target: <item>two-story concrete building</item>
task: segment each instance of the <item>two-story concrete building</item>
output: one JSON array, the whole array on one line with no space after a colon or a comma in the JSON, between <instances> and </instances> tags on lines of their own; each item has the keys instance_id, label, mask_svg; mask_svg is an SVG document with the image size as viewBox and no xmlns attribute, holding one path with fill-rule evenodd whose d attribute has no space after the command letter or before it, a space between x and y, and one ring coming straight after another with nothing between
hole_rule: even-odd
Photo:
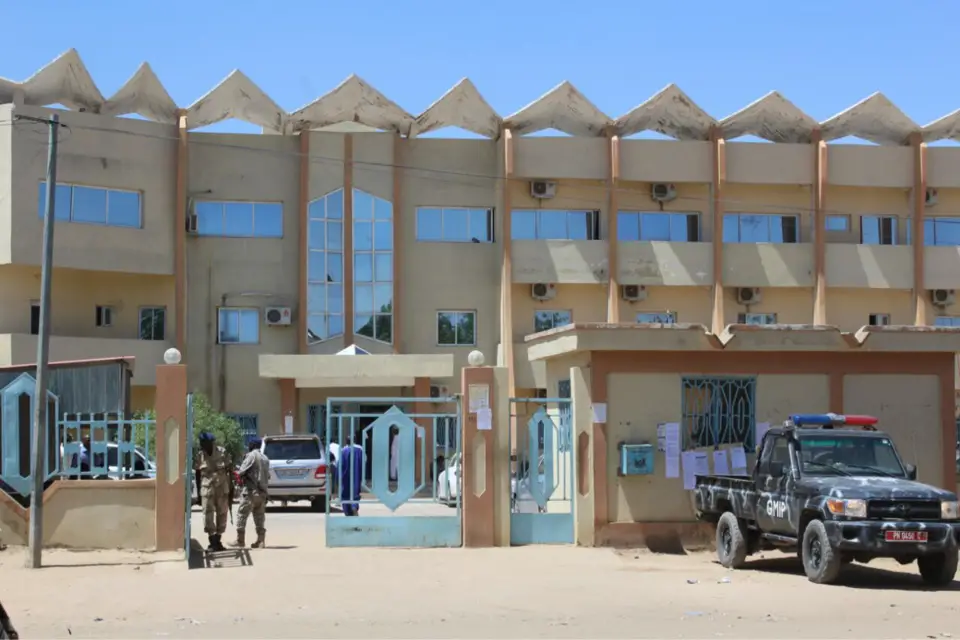
<instances>
[{"instance_id":1,"label":"two-story concrete building","mask_svg":"<svg viewBox=\"0 0 960 640\"><path fill-rule=\"evenodd\" d=\"M191 385L251 428L274 432L289 413L300 431L316 426L325 397L428 394L427 385L453 388L472 349L509 367L513 395L558 394L549 388L544 363L528 360L525 336L570 323L700 323L718 335L727 324L830 324L844 331L885 324L960 325L953 291L960 288L960 149L926 144L960 136L960 113L921 127L878 93L820 124L775 92L722 120L708 114L672 85L619 118L608 116L567 82L507 118L497 114L466 79L416 117L355 76L297 112L287 112L237 71L189 107L178 107L146 64L113 97L104 97L73 50L22 82L0 80L0 366L35 360L46 145L45 128L17 116L46 116L59 104L62 124L57 191L51 360L136 356L132 406L145 408L153 402L153 367L171 345L180 348L189 367ZM454 354L455 369L423 367L415 384L410 368L384 372L375 387L351 388L349 380L323 380L295 361L262 356L333 354L354 344L372 354ZM204 133L197 130L230 118L262 126L262 135ZM422 137L448 126L471 131L475 139ZM832 143L853 135L874 144ZM673 139L637 138L652 131Z\"/></svg>"}]
</instances>

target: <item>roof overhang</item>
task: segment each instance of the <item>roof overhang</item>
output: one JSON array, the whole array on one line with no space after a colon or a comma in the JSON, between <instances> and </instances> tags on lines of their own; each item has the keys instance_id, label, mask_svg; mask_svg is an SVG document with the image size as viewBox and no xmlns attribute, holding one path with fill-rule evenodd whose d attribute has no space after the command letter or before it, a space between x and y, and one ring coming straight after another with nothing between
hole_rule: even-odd
<instances>
[{"instance_id":1,"label":"roof overhang","mask_svg":"<svg viewBox=\"0 0 960 640\"><path fill-rule=\"evenodd\" d=\"M837 327L817 325L729 325L718 335L709 333L703 324L621 324L587 323L570 325L526 336L528 358L533 362L583 351L774 351L921 352L960 353L960 328L903 326L863 327L855 333L843 332Z\"/></svg>"},{"instance_id":2,"label":"roof overhang","mask_svg":"<svg viewBox=\"0 0 960 640\"><path fill-rule=\"evenodd\" d=\"M454 358L452 354L332 355L285 355L265 354L259 356L259 374L261 378L294 379L298 388L384 387L412 386L416 378L446 378L454 376Z\"/></svg>"}]
</instances>

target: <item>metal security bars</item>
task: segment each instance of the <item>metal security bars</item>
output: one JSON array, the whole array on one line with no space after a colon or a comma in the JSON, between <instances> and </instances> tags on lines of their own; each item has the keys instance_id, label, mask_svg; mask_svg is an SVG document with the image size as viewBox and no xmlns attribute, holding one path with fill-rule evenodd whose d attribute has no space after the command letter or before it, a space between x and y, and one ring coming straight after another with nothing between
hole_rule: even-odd
<instances>
[{"instance_id":1,"label":"metal security bars","mask_svg":"<svg viewBox=\"0 0 960 640\"><path fill-rule=\"evenodd\" d=\"M756 379L751 377L720 378L702 377L684 377L682 381L682 425L685 449L733 444L743 444L748 451L754 446Z\"/></svg>"}]
</instances>

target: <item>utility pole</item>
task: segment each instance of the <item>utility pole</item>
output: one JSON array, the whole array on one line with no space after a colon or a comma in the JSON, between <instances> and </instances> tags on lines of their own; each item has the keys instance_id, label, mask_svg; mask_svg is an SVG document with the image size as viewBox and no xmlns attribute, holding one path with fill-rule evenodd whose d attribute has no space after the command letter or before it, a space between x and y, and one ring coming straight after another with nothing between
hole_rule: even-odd
<instances>
[{"instance_id":1,"label":"utility pole","mask_svg":"<svg viewBox=\"0 0 960 640\"><path fill-rule=\"evenodd\" d=\"M35 401L33 415L31 478L32 488L29 513L30 517L28 542L30 551L28 567L36 569L42 567L43 533L43 494L46 471L45 466L48 440L45 436L48 428L47 373L50 331L51 283L53 263L58 140L60 124L58 115L53 113L49 119L18 115L15 119L47 124L49 128L47 170L45 190L46 199L44 217L39 328L37 351Z\"/></svg>"}]
</instances>

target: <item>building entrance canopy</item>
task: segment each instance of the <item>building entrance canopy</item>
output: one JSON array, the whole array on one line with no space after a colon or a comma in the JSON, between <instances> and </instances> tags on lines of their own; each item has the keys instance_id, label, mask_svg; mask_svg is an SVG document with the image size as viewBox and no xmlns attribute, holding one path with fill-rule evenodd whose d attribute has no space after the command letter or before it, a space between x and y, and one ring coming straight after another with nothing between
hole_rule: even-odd
<instances>
[{"instance_id":1,"label":"building entrance canopy","mask_svg":"<svg viewBox=\"0 0 960 640\"><path fill-rule=\"evenodd\" d=\"M333 355L286 355L264 354L259 357L259 374L261 378L294 379L297 388L401 387L413 386L416 378L449 378L454 376L454 359L452 354L398 354L374 355L354 344Z\"/></svg>"}]
</instances>

